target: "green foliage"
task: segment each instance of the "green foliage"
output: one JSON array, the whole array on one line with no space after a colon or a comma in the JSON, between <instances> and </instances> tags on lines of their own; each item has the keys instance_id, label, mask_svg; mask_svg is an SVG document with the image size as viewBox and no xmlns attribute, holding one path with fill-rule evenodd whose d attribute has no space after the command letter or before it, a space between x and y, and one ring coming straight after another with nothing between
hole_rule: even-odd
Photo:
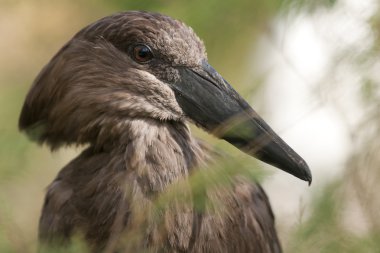
<instances>
[{"instance_id":1,"label":"green foliage","mask_svg":"<svg viewBox=\"0 0 380 253\"><path fill-rule=\"evenodd\" d=\"M365 235L358 235L352 232L347 228L347 224L343 224L342 218L344 217L345 206L347 196L344 194L342 181L335 181L327 185L314 200L311 210L310 216L307 221L298 227L293 235L293 240L287 252L335 253L338 252L352 253L361 252L379 252L380 246L380 234L377 233Z\"/></svg>"},{"instance_id":2,"label":"green foliage","mask_svg":"<svg viewBox=\"0 0 380 253\"><path fill-rule=\"evenodd\" d=\"M23 96L19 89L13 88L5 87L1 89L0 98L0 117L2 120L0 127L0 181L7 180L19 174L24 168L25 160L30 143L24 136L20 135L17 131L18 126L17 125L21 101L23 100ZM13 106L16 101L19 106Z\"/></svg>"},{"instance_id":3,"label":"green foliage","mask_svg":"<svg viewBox=\"0 0 380 253\"><path fill-rule=\"evenodd\" d=\"M39 247L39 253L85 253L90 253L90 251L87 246L86 246L82 237L78 235L76 236L74 236L69 246L64 248L55 248L47 247L43 245Z\"/></svg>"}]
</instances>

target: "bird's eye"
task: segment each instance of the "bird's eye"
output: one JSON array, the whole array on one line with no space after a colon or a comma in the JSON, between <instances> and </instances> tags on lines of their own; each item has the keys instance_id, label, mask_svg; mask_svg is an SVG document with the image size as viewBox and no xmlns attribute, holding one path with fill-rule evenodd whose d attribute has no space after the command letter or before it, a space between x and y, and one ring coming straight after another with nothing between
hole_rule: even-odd
<instances>
[{"instance_id":1,"label":"bird's eye","mask_svg":"<svg viewBox=\"0 0 380 253\"><path fill-rule=\"evenodd\" d=\"M133 48L133 58L139 63L145 63L149 61L153 58L153 55L151 50L148 46L144 45L138 45Z\"/></svg>"}]
</instances>

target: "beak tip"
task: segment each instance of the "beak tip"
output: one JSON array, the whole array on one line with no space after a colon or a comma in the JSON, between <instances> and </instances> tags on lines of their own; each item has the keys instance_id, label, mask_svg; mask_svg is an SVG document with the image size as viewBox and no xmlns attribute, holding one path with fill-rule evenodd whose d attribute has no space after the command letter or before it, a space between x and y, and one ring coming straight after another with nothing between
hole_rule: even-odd
<instances>
[{"instance_id":1,"label":"beak tip","mask_svg":"<svg viewBox=\"0 0 380 253\"><path fill-rule=\"evenodd\" d=\"M308 183L309 188L310 187L312 182L312 178L311 177L307 179Z\"/></svg>"},{"instance_id":2,"label":"beak tip","mask_svg":"<svg viewBox=\"0 0 380 253\"><path fill-rule=\"evenodd\" d=\"M308 182L308 186L310 186L312 182L312 175L310 170L307 164L306 165L306 161L302 167L303 167L304 175L302 179Z\"/></svg>"}]
</instances>

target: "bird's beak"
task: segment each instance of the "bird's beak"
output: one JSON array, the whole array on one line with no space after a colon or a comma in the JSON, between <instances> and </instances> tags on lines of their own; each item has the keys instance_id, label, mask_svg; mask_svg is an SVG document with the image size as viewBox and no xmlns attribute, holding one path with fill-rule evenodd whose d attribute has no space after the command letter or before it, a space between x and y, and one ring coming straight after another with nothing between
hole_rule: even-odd
<instances>
[{"instance_id":1,"label":"bird's beak","mask_svg":"<svg viewBox=\"0 0 380 253\"><path fill-rule=\"evenodd\" d=\"M306 162L275 133L267 124L215 69L213 69L207 62L203 62L202 67L196 69L184 68L179 68L181 79L175 83L171 85L175 93L177 101L188 118L197 124L218 137L227 141L238 148L262 161L272 165L310 183L312 179L311 173Z\"/></svg>"}]
</instances>

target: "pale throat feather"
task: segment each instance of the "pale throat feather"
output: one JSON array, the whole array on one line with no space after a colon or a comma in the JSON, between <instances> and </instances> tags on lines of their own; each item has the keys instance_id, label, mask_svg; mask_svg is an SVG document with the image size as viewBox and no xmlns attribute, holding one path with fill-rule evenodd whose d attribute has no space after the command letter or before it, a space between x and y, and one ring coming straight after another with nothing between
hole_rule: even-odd
<instances>
[{"instance_id":1,"label":"pale throat feather","mask_svg":"<svg viewBox=\"0 0 380 253\"><path fill-rule=\"evenodd\" d=\"M162 192L171 184L188 176L192 169L205 163L207 159L207 153L192 136L189 128L184 122L168 121L157 121L149 119L136 119L129 122L128 141L125 151L125 159L127 170L136 173L139 184L143 192L147 193Z\"/></svg>"}]
</instances>

